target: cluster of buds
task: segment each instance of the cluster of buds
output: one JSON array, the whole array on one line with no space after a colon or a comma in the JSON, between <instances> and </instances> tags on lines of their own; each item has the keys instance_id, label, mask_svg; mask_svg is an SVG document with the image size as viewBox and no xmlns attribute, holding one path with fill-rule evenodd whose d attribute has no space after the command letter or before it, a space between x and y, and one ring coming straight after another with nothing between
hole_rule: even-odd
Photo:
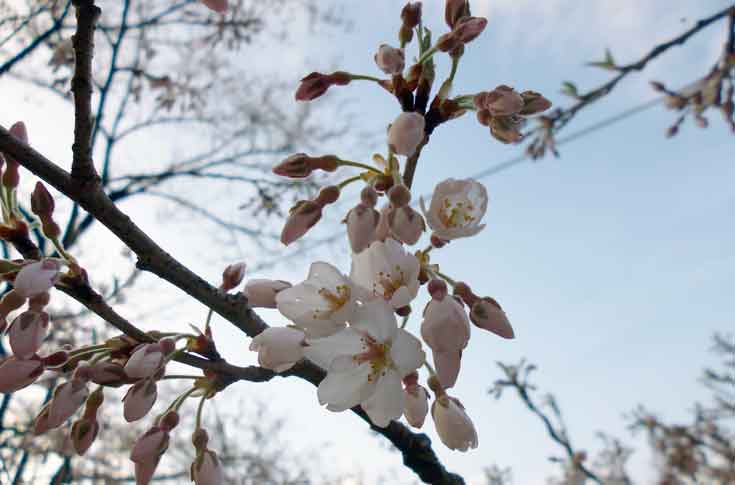
<instances>
[{"instance_id":1,"label":"cluster of buds","mask_svg":"<svg viewBox=\"0 0 735 485\"><path fill-rule=\"evenodd\" d=\"M375 426L383 427L404 415L409 425L421 428L430 410L438 435L450 449L465 451L478 446L477 430L459 400L447 394L460 377L462 354L469 344L472 325L507 339L515 336L505 312L493 298L477 296L466 283L457 283L430 260L430 254L455 240L477 235L485 226L482 221L488 206L488 192L480 182L470 179L446 179L437 185L428 204L421 198L421 214L412 207L411 181L417 161L434 128L473 109L481 123L490 127L493 136L506 143L518 141L523 118L547 110L551 103L533 90L520 93L505 85L488 92L450 97L454 76L466 45L478 37L487 25L486 19L472 16L467 0L446 0L445 19L450 30L432 44L430 31L423 26L421 2L410 2L401 11L400 46L380 45L374 57L376 65L389 80L339 71L330 75L312 73L301 81L296 93L297 100L313 100L330 87L358 80L374 82L397 97L402 111L389 126L386 137L387 155L374 154L372 164L345 160L333 155L311 157L301 153L291 156L273 169L276 174L293 178L305 178L318 169L333 173L340 167L354 167L363 171L332 186L325 187L315 200L299 202L292 210L281 235L286 245L303 236L321 218L325 205L336 201L341 189L352 183L364 183L359 201L344 217L353 260L348 276L328 262L313 262L304 282L272 291L277 309L292 325L267 329L253 339L250 350L258 352L259 365L282 373L305 357L328 371L317 392L318 401L337 412L361 405ZM435 71L433 56L448 52L453 66L450 74L429 102ZM418 337L406 329L414 303L423 285L431 299L424 309ZM416 38L419 47L415 64L406 67L406 47ZM419 383L421 366L428 369L427 385L435 397L430 407L430 392ZM407 249L421 240L429 228L429 246L416 251ZM427 362L424 344L431 350L433 366ZM381 196L386 201L377 209ZM405 319L399 327L397 317Z\"/></svg>"},{"instance_id":2,"label":"cluster of buds","mask_svg":"<svg viewBox=\"0 0 735 485\"><path fill-rule=\"evenodd\" d=\"M504 143L515 143L522 139L521 129L524 122L524 117L540 113L550 108L551 103L539 93L532 91L516 92L512 87L501 85L491 91L478 93L472 100L477 111L477 119L483 126L488 126L493 137Z\"/></svg>"}]
</instances>

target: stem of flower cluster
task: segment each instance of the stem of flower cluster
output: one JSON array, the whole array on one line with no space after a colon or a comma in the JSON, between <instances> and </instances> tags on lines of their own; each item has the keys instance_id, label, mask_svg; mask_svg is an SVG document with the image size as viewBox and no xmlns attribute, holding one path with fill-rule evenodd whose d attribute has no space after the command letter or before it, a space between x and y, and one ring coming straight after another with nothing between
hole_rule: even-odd
<instances>
[{"instance_id":1,"label":"stem of flower cluster","mask_svg":"<svg viewBox=\"0 0 735 485\"><path fill-rule=\"evenodd\" d=\"M203 376L189 375L185 375L171 374L170 375L166 375L160 379L163 380L168 380L183 379L187 379L194 380L199 379Z\"/></svg>"},{"instance_id":2,"label":"stem of flower cluster","mask_svg":"<svg viewBox=\"0 0 735 485\"><path fill-rule=\"evenodd\" d=\"M358 175L344 180L337 185L340 189L342 189L348 185L354 182L362 180L362 175Z\"/></svg>"},{"instance_id":3,"label":"stem of flower cluster","mask_svg":"<svg viewBox=\"0 0 735 485\"><path fill-rule=\"evenodd\" d=\"M424 364L424 365L432 377L437 375L435 370L425 359Z\"/></svg>"},{"instance_id":4,"label":"stem of flower cluster","mask_svg":"<svg viewBox=\"0 0 735 485\"><path fill-rule=\"evenodd\" d=\"M382 80L378 78L372 76L364 75L350 74L350 79L353 80L365 80L380 83Z\"/></svg>"},{"instance_id":5,"label":"stem of flower cluster","mask_svg":"<svg viewBox=\"0 0 735 485\"><path fill-rule=\"evenodd\" d=\"M422 54L420 56L417 62L417 64L421 64L426 60L435 54L438 50L438 46L434 45L429 49Z\"/></svg>"},{"instance_id":6,"label":"stem of flower cluster","mask_svg":"<svg viewBox=\"0 0 735 485\"><path fill-rule=\"evenodd\" d=\"M195 431L201 428L201 421L203 408L205 401L207 398L207 394L205 393L201 398L197 409L195 421Z\"/></svg>"},{"instance_id":7,"label":"stem of flower cluster","mask_svg":"<svg viewBox=\"0 0 735 485\"><path fill-rule=\"evenodd\" d=\"M338 159L338 164L344 166L350 166L364 169L371 172L378 174L382 174L382 171L376 168L366 164L349 160Z\"/></svg>"},{"instance_id":8,"label":"stem of flower cluster","mask_svg":"<svg viewBox=\"0 0 735 485\"><path fill-rule=\"evenodd\" d=\"M456 285L456 281L452 279L452 278L441 272L437 270L435 273L438 276L443 279L449 284L453 287Z\"/></svg>"}]
</instances>

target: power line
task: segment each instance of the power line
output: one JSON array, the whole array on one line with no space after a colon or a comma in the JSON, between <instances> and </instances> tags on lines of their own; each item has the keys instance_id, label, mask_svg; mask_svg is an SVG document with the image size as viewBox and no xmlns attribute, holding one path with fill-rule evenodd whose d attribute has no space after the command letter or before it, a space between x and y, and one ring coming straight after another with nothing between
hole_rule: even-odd
<instances>
[{"instance_id":1,"label":"power line","mask_svg":"<svg viewBox=\"0 0 735 485\"><path fill-rule=\"evenodd\" d=\"M562 146L608 127L652 108L661 103L664 98L658 97L622 111L598 122L589 125L566 136L559 138L556 142L556 146ZM280 257L254 266L251 271L255 272L272 268L282 262L293 259L321 246L335 241L344 236L344 231L339 231L329 236L315 240L309 244L304 244L292 252ZM469 178L484 179L508 170L530 159L526 152L471 175ZM428 198L431 194L422 195Z\"/></svg>"}]
</instances>

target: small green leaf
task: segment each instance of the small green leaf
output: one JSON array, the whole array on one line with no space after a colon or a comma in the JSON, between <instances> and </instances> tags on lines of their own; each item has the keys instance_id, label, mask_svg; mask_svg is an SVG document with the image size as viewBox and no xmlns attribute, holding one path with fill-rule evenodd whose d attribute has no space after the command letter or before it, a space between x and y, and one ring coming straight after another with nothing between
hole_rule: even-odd
<instances>
[{"instance_id":1,"label":"small green leaf","mask_svg":"<svg viewBox=\"0 0 735 485\"><path fill-rule=\"evenodd\" d=\"M562 93L571 97L573 97L577 98L578 96L578 92L577 88L575 84L569 81L564 81L562 84Z\"/></svg>"}]
</instances>

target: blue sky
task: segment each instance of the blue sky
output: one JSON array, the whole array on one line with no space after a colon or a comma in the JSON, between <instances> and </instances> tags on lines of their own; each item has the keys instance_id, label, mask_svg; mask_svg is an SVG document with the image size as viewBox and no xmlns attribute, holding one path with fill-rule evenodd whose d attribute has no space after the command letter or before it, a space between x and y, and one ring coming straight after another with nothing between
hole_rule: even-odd
<instances>
[{"instance_id":1,"label":"blue sky","mask_svg":"<svg viewBox=\"0 0 735 485\"><path fill-rule=\"evenodd\" d=\"M544 434L541 425L510 394L497 403L486 392L500 374L494 361L516 362L523 356L540 365L536 383L557 395L576 445L594 451L596 430L606 430L628 439L623 414L642 402L668 419L685 419L694 400L707 397L696 383L701 367L712 360L707 353L711 333L735 328L731 316L735 201L733 136L715 112L706 131L687 124L677 137L668 141L662 134L675 115L659 106L561 148L562 158L522 164L485 180L491 199L486 221L488 226L478 237L453 243L434 256L446 272L471 283L478 293L496 296L508 313L518 336L512 343L475 331L463 360L463 370L454 393L461 398L480 431L480 448L464 455L435 446L447 467L476 484L485 465L512 466L517 485L538 484L554 470L546 458L558 452ZM607 46L621 63L639 58L644 51L729 3L725 1L599 1L545 0L472 2L476 13L487 12L490 22L485 34L469 46L458 76L456 94L490 89L501 83L542 92L561 106L568 101L558 92L561 81L572 80L585 88L605 80L608 74L582 65L584 61L599 59ZM342 471L362 470L368 482L388 473L388 483L409 484L414 478L380 439L370 437L363 423L349 413L335 414L319 408L313 387L289 378L266 385L239 384L233 391L268 401L274 414L285 417L292 428L287 437L296 449L311 450L329 442L320 452L323 461ZM380 43L394 43L401 1L344 2L344 14L355 24L351 33L321 37L306 37L289 51L284 69L295 81L307 72L337 65L344 70L376 75L371 55ZM520 148L498 144L471 115L438 129L422 158L415 184L421 194L446 177L463 178L516 155ZM693 80L714 62L725 30L722 22L651 65L651 69L626 81L611 97L582 115L568 127L570 132L654 97L647 81L660 78L675 87ZM214 265L203 236L190 235L195 244L182 244L181 230L164 224L142 201L125 207L170 251L215 282L222 267ZM362 113L356 130L379 132L399 113L392 98L365 84L352 86L331 97L354 100ZM49 125L45 110L66 110L51 100L13 100L11 112L0 115L5 127L22 111L42 152L66 154L69 134L37 139L32 129ZM158 296L133 303L162 310L162 317L146 319L152 327L163 319L197 321L205 311L162 289ZM258 275L298 281L305 276L310 260L325 259L349 271L349 255L331 246ZM225 355L234 362L251 363L248 341L222 322L215 322ZM440 0L425 1L425 22L439 33L444 27ZM648 477L649 457L644 454L633 460L633 468ZM355 150L351 143L347 158L366 159L374 146ZM252 265L262 258L254 248L244 247L242 256ZM340 230L336 224L319 227L313 238ZM262 314L275 324L286 323L273 311ZM304 61L310 67L303 71L287 72ZM408 326L416 330L420 322L414 318ZM425 430L434 438L430 422ZM143 282L153 289L152 278Z\"/></svg>"}]
</instances>

